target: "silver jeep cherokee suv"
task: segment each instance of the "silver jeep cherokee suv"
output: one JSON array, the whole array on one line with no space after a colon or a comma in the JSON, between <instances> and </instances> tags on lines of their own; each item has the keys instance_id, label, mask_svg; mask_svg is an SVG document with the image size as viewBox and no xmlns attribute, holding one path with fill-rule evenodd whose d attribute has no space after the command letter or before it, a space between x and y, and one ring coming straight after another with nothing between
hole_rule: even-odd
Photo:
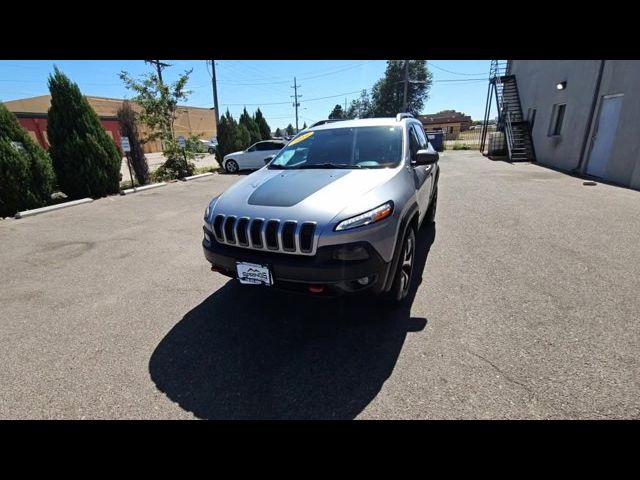
<instances>
[{"instance_id":1,"label":"silver jeep cherokee suv","mask_svg":"<svg viewBox=\"0 0 640 480\"><path fill-rule=\"evenodd\" d=\"M417 229L425 222L433 222L436 211L439 170L438 154L428 142L421 123L409 114L399 114L394 118L379 118L317 123L296 136L274 158L266 158L267 165L241 180L210 202L204 216L204 254L214 271L238 279L241 283L273 286L320 295L357 292L385 293L395 302L403 302L409 291L415 254Z\"/></svg>"}]
</instances>

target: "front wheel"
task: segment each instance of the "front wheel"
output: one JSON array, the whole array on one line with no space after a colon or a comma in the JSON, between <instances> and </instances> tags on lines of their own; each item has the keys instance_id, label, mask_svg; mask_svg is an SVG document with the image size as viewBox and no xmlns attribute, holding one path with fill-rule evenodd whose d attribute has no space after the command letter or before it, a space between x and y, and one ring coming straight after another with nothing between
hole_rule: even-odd
<instances>
[{"instance_id":1,"label":"front wheel","mask_svg":"<svg viewBox=\"0 0 640 480\"><path fill-rule=\"evenodd\" d=\"M413 227L409 227L406 234L403 242L399 260L392 287L389 293L390 300L395 304L399 304L403 302L408 295L410 289L415 255L415 233Z\"/></svg>"},{"instance_id":2,"label":"front wheel","mask_svg":"<svg viewBox=\"0 0 640 480\"><path fill-rule=\"evenodd\" d=\"M225 164L225 169L227 173L237 173L239 169L237 162L234 160L228 160Z\"/></svg>"},{"instance_id":3,"label":"front wheel","mask_svg":"<svg viewBox=\"0 0 640 480\"><path fill-rule=\"evenodd\" d=\"M213 154L215 153L215 149L211 147L208 148L208 152L209 154Z\"/></svg>"}]
</instances>

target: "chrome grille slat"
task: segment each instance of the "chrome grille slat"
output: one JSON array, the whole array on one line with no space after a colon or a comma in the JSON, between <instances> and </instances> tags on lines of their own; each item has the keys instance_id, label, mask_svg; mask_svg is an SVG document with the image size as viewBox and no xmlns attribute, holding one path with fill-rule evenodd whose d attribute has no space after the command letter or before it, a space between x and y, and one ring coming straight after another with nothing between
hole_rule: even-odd
<instances>
[{"instance_id":1,"label":"chrome grille slat","mask_svg":"<svg viewBox=\"0 0 640 480\"><path fill-rule=\"evenodd\" d=\"M214 218L213 226L214 236L219 243L231 245L252 250L301 255L314 255L316 251L317 237L317 223L310 221L301 221L284 218L279 219L275 218L252 217L221 214L216 214ZM267 232L270 225L276 225L269 228L275 229L275 237L268 236L278 244L276 246L272 242L270 247L267 243ZM254 242L255 235L259 237L261 244ZM303 239L303 230L305 234Z\"/></svg>"}]
</instances>

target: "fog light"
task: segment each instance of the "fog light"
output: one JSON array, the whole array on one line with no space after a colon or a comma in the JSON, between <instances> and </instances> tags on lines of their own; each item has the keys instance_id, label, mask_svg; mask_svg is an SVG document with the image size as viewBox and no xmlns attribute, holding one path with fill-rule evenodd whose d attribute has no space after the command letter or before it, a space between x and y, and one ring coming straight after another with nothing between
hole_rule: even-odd
<instances>
[{"instance_id":1,"label":"fog light","mask_svg":"<svg viewBox=\"0 0 640 480\"><path fill-rule=\"evenodd\" d=\"M205 240L209 243L211 243L211 238L209 234L205 232L204 234Z\"/></svg>"},{"instance_id":2,"label":"fog light","mask_svg":"<svg viewBox=\"0 0 640 480\"><path fill-rule=\"evenodd\" d=\"M364 286L368 284L370 280L369 281L369 277L361 277L363 278L359 278L357 281L359 284Z\"/></svg>"},{"instance_id":3,"label":"fog light","mask_svg":"<svg viewBox=\"0 0 640 480\"><path fill-rule=\"evenodd\" d=\"M361 260L369 258L369 254L365 248L361 246L343 246L333 251L333 258L337 260L348 261Z\"/></svg>"}]
</instances>

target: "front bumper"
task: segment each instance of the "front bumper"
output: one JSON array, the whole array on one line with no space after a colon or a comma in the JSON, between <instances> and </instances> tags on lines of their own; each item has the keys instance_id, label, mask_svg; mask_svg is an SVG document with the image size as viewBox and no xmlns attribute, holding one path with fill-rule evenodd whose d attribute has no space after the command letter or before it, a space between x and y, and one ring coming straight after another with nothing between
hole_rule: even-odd
<instances>
[{"instance_id":1,"label":"front bumper","mask_svg":"<svg viewBox=\"0 0 640 480\"><path fill-rule=\"evenodd\" d=\"M209 230L203 230L212 237L211 243L203 239L203 248L206 259L221 273L233 278L237 277L236 262L247 262L268 265L274 280L273 287L302 292L307 292L310 286L324 286L324 295L361 292L379 293L385 284L391 263L386 263L368 242L358 242L349 246L361 246L366 249L369 255L368 259L346 261L333 259L333 251L346 245L320 247L314 256L295 255L255 250L221 244L215 241ZM369 281L365 286L356 281L368 276Z\"/></svg>"}]
</instances>

